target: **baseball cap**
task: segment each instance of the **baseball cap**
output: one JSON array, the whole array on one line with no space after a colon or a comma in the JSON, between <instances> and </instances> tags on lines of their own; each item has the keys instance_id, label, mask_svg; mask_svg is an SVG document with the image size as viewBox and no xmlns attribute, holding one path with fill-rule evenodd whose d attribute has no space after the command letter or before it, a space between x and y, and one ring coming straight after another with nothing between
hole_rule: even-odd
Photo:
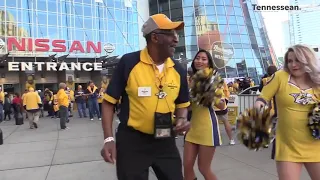
<instances>
[{"instance_id":1,"label":"baseball cap","mask_svg":"<svg viewBox=\"0 0 320 180\"><path fill-rule=\"evenodd\" d=\"M170 30L179 30L183 28L184 26L184 22L181 21L173 22L164 14L156 14L151 16L150 16L148 20L143 24L142 29L143 35L144 37L152 32L157 29Z\"/></svg>"}]
</instances>

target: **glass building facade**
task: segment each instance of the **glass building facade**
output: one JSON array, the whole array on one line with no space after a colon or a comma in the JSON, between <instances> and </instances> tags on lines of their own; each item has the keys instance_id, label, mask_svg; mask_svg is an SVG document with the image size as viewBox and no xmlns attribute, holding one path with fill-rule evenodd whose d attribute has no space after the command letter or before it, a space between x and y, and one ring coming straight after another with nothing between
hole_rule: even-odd
<instances>
[{"instance_id":1,"label":"glass building facade","mask_svg":"<svg viewBox=\"0 0 320 180\"><path fill-rule=\"evenodd\" d=\"M122 55L125 53L134 51L139 49L139 31L137 5L137 0L44 0L0 0L0 21L1 54L8 52L7 48L1 47L8 44L6 42L9 37L13 37L21 41L22 38L41 39L50 39L49 45L50 47L50 52L35 52L35 46L24 52L19 52L14 50L9 53L13 56L23 56L27 55L36 56L45 56L54 54L52 51L52 40L65 40L66 52L58 52L58 56L66 55L71 47L73 41L80 41L86 51L86 41L91 41L97 46L97 42L101 42L101 53L87 52L75 51L70 53L69 57L89 58L98 58L101 56L105 56L104 45L108 43L112 44L115 48L114 52L109 55ZM25 45L30 47L30 44Z\"/></svg>"},{"instance_id":2,"label":"glass building facade","mask_svg":"<svg viewBox=\"0 0 320 180\"><path fill-rule=\"evenodd\" d=\"M252 4L256 4L255 0L149 0L149 6L150 14L163 13L173 20L182 20L186 23L184 30L179 32L180 41L176 53L175 58L183 58L188 60L193 59L199 49L204 49L211 52L216 66L224 78L245 77L252 77L256 84L260 83L260 78L264 75L268 66L272 64L276 64L276 58L269 40L261 14L253 10Z\"/></svg>"}]
</instances>

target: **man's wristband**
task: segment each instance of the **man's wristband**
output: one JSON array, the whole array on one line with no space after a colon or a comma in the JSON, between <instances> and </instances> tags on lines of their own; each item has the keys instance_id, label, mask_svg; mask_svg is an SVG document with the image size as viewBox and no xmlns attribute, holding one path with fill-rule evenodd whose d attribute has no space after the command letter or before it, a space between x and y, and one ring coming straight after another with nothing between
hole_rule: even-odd
<instances>
[{"instance_id":1,"label":"man's wristband","mask_svg":"<svg viewBox=\"0 0 320 180\"><path fill-rule=\"evenodd\" d=\"M114 142L115 141L114 137L109 137L104 140L104 144L110 142Z\"/></svg>"}]
</instances>

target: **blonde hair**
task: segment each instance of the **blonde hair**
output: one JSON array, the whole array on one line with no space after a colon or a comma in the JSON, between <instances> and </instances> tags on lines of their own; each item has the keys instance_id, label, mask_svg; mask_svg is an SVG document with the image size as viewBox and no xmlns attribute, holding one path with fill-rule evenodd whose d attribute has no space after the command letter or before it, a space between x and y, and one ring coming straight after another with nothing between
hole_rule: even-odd
<instances>
[{"instance_id":1,"label":"blonde hair","mask_svg":"<svg viewBox=\"0 0 320 180\"><path fill-rule=\"evenodd\" d=\"M285 54L285 58L284 56L285 61L284 66L284 70L290 73L290 72L288 68L288 56L289 52L293 52L295 55L298 61L303 64L305 69L306 73L308 73L310 78L314 84L318 87L320 87L320 65L319 60L314 51L314 50L305 45L298 44L289 48L287 52Z\"/></svg>"}]
</instances>

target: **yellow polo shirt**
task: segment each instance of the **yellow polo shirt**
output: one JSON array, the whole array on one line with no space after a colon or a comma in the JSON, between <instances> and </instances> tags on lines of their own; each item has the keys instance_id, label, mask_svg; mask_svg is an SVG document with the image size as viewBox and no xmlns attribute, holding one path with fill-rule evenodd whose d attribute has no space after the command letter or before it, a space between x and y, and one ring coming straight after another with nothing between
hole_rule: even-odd
<instances>
[{"instance_id":1,"label":"yellow polo shirt","mask_svg":"<svg viewBox=\"0 0 320 180\"><path fill-rule=\"evenodd\" d=\"M61 106L63 106L68 107L69 105L69 98L66 92L64 91L66 90L60 89L57 94L58 105Z\"/></svg>"},{"instance_id":2,"label":"yellow polo shirt","mask_svg":"<svg viewBox=\"0 0 320 180\"><path fill-rule=\"evenodd\" d=\"M119 117L121 123L125 124L141 132L148 134L154 134L154 114L156 111L160 113L166 113L170 112L174 113L175 108L187 108L190 104L187 77L187 71L178 63L169 58L165 62L163 71L160 73L158 69L154 66L146 48L144 50L126 54L122 57L115 71L104 95L104 100L105 100L113 104L117 103L121 96L121 110ZM159 92L160 80L163 87L163 91L168 95L163 99L158 99L157 93Z\"/></svg>"}]
</instances>

